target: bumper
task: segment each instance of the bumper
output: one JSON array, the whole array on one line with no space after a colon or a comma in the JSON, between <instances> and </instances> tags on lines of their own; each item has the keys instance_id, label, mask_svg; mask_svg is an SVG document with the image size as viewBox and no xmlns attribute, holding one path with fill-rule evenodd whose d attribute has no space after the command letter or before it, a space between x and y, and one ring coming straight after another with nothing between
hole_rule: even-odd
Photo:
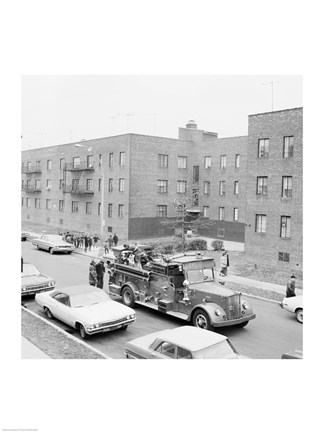
<instances>
[{"instance_id":1,"label":"bumper","mask_svg":"<svg viewBox=\"0 0 324 432\"><path fill-rule=\"evenodd\" d=\"M134 319L128 320L126 320L120 323L114 325L102 327L91 329L86 328L86 332L88 335L92 335L94 334L107 332L119 329L125 326L132 324L136 319L135 317Z\"/></svg>"},{"instance_id":2,"label":"bumper","mask_svg":"<svg viewBox=\"0 0 324 432\"><path fill-rule=\"evenodd\" d=\"M30 295L34 295L43 292L51 291L56 287L40 288L35 287L35 288L24 291L21 291L21 297L29 296Z\"/></svg>"},{"instance_id":3,"label":"bumper","mask_svg":"<svg viewBox=\"0 0 324 432\"><path fill-rule=\"evenodd\" d=\"M222 327L240 324L250 320L255 319L256 315L257 314L252 314L238 319L232 320L223 321L217 322L212 323L212 326L215 327Z\"/></svg>"},{"instance_id":4,"label":"bumper","mask_svg":"<svg viewBox=\"0 0 324 432\"><path fill-rule=\"evenodd\" d=\"M55 252L59 252L70 253L74 251L76 249L68 248L69 247L65 248L61 248L53 247L53 251Z\"/></svg>"}]
</instances>

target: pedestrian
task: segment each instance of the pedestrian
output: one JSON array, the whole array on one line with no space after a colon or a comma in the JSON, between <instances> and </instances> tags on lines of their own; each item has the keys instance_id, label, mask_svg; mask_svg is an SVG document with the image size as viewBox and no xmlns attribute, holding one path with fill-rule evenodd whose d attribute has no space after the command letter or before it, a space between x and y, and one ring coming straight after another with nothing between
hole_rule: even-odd
<instances>
[{"instance_id":1,"label":"pedestrian","mask_svg":"<svg viewBox=\"0 0 324 432\"><path fill-rule=\"evenodd\" d=\"M227 264L225 270L225 275L227 276L229 264L229 256L228 251L225 251L225 253L227 260Z\"/></svg>"},{"instance_id":2,"label":"pedestrian","mask_svg":"<svg viewBox=\"0 0 324 432\"><path fill-rule=\"evenodd\" d=\"M113 238L114 246L117 246L118 242L118 237L116 233L115 232Z\"/></svg>"},{"instance_id":3,"label":"pedestrian","mask_svg":"<svg viewBox=\"0 0 324 432\"><path fill-rule=\"evenodd\" d=\"M111 249L113 245L113 239L111 234L108 239L109 250L110 249Z\"/></svg>"},{"instance_id":4,"label":"pedestrian","mask_svg":"<svg viewBox=\"0 0 324 432\"><path fill-rule=\"evenodd\" d=\"M104 253L107 254L109 253L109 244L107 239L104 243Z\"/></svg>"},{"instance_id":5,"label":"pedestrian","mask_svg":"<svg viewBox=\"0 0 324 432\"><path fill-rule=\"evenodd\" d=\"M295 285L296 281L296 277L293 275L292 275L290 280L287 284L286 295L287 298L296 296L295 291L296 286Z\"/></svg>"},{"instance_id":6,"label":"pedestrian","mask_svg":"<svg viewBox=\"0 0 324 432\"><path fill-rule=\"evenodd\" d=\"M84 236L84 250L86 253L89 245L88 242L88 236Z\"/></svg>"},{"instance_id":7,"label":"pedestrian","mask_svg":"<svg viewBox=\"0 0 324 432\"><path fill-rule=\"evenodd\" d=\"M97 247L97 243L99 239L98 235L96 233L93 238L93 241L94 247Z\"/></svg>"},{"instance_id":8,"label":"pedestrian","mask_svg":"<svg viewBox=\"0 0 324 432\"><path fill-rule=\"evenodd\" d=\"M104 275L105 271L104 262L103 260L100 260L98 264L96 264L96 268L97 280L97 287L103 289L104 281Z\"/></svg>"},{"instance_id":9,"label":"pedestrian","mask_svg":"<svg viewBox=\"0 0 324 432\"><path fill-rule=\"evenodd\" d=\"M93 244L93 240L92 240L91 236L88 236L88 241L89 251L91 251L91 248Z\"/></svg>"},{"instance_id":10,"label":"pedestrian","mask_svg":"<svg viewBox=\"0 0 324 432\"><path fill-rule=\"evenodd\" d=\"M95 262L93 259L90 263L89 270L89 284L92 286L96 286L97 282L97 274L96 269Z\"/></svg>"},{"instance_id":11,"label":"pedestrian","mask_svg":"<svg viewBox=\"0 0 324 432\"><path fill-rule=\"evenodd\" d=\"M226 274L227 261L226 252L224 252L221 257L220 260L221 269L219 275L221 276L225 276Z\"/></svg>"}]
</instances>

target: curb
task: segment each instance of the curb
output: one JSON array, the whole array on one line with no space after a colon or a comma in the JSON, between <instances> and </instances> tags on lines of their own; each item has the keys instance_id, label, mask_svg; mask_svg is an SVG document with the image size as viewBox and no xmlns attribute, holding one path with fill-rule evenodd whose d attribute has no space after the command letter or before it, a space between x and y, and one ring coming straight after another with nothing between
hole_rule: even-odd
<instances>
[{"instance_id":1,"label":"curb","mask_svg":"<svg viewBox=\"0 0 324 432\"><path fill-rule=\"evenodd\" d=\"M233 290L237 293L239 293L245 296L252 298L269 302L276 304L279 304L280 302L276 300L266 298L266 297L257 296L252 294L249 294L241 291ZM274 292L276 291L272 291L270 292Z\"/></svg>"},{"instance_id":2,"label":"curb","mask_svg":"<svg viewBox=\"0 0 324 432\"><path fill-rule=\"evenodd\" d=\"M62 334L64 334L67 338L72 340L77 343L84 346L99 355L106 359L111 359L111 357L109 357L100 351L95 348L92 347L88 344L83 341L80 340L74 336L66 332L54 324L45 319L34 312L22 306L21 308L40 320L49 325L56 330Z\"/></svg>"}]
</instances>

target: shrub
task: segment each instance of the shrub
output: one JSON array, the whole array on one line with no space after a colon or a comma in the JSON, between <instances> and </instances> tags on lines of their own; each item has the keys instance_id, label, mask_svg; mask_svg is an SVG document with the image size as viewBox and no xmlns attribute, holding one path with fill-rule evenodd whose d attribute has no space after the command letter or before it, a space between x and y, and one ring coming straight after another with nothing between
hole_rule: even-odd
<instances>
[{"instance_id":1,"label":"shrub","mask_svg":"<svg viewBox=\"0 0 324 432\"><path fill-rule=\"evenodd\" d=\"M188 241L186 244L186 250L191 250L189 251L198 250L206 250L207 248L207 241L202 239L195 239Z\"/></svg>"},{"instance_id":2,"label":"shrub","mask_svg":"<svg viewBox=\"0 0 324 432\"><path fill-rule=\"evenodd\" d=\"M155 253L169 254L173 254L175 252L181 251L182 249L182 240L178 238L173 238L171 239L163 239L154 241L149 244L152 248Z\"/></svg>"},{"instance_id":3,"label":"shrub","mask_svg":"<svg viewBox=\"0 0 324 432\"><path fill-rule=\"evenodd\" d=\"M212 247L214 251L220 251L224 250L224 246L223 241L219 240L214 240L211 244Z\"/></svg>"}]
</instances>

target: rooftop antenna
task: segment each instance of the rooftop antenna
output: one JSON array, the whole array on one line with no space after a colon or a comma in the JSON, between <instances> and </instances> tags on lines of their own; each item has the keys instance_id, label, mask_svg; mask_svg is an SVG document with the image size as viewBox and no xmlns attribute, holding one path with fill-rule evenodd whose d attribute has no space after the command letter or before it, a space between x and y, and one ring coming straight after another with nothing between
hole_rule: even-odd
<instances>
[{"instance_id":1,"label":"rooftop antenna","mask_svg":"<svg viewBox=\"0 0 324 432\"><path fill-rule=\"evenodd\" d=\"M158 113L152 113L153 119L153 134L155 137L156 133L156 116L160 114Z\"/></svg>"},{"instance_id":2,"label":"rooftop antenna","mask_svg":"<svg viewBox=\"0 0 324 432\"><path fill-rule=\"evenodd\" d=\"M279 81L275 82L274 81L270 81L270 82L261 83L261 85L271 85L272 95L272 110L273 112L273 107L274 95L273 88L275 84L279 84Z\"/></svg>"},{"instance_id":3,"label":"rooftop antenna","mask_svg":"<svg viewBox=\"0 0 324 432\"><path fill-rule=\"evenodd\" d=\"M126 118L126 133L128 133L129 129L129 117L131 116L135 116L135 114L131 113L126 113L124 114L119 114L117 115L122 116Z\"/></svg>"}]
</instances>

